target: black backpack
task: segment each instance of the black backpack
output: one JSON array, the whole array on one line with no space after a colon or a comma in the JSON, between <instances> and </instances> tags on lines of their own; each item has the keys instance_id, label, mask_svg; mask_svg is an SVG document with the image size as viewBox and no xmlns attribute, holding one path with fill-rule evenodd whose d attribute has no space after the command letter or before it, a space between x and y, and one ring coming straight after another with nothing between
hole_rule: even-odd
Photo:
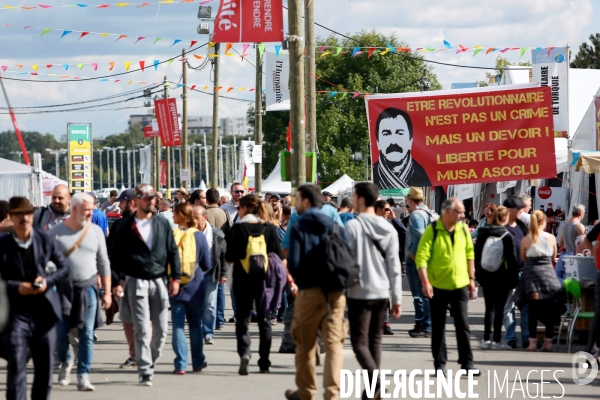
<instances>
[{"instance_id":1,"label":"black backpack","mask_svg":"<svg viewBox=\"0 0 600 400\"><path fill-rule=\"evenodd\" d=\"M320 285L325 293L343 290L354 286L359 283L360 266L352 250L340 235L340 227L334 221L332 231L320 245L320 249L319 254L322 258L323 262L320 269Z\"/></svg>"}]
</instances>

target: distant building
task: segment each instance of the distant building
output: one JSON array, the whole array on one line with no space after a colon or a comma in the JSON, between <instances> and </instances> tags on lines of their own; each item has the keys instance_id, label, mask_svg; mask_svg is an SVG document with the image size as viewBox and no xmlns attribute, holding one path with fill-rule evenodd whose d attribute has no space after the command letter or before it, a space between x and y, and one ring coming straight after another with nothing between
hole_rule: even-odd
<instances>
[{"instance_id":1,"label":"distant building","mask_svg":"<svg viewBox=\"0 0 600 400\"><path fill-rule=\"evenodd\" d=\"M130 116L128 124L130 129L134 124L138 123L143 127L147 126L151 126L152 120L154 118L153 111L152 109L149 109L147 114L143 114L131 115Z\"/></svg>"}]
</instances>

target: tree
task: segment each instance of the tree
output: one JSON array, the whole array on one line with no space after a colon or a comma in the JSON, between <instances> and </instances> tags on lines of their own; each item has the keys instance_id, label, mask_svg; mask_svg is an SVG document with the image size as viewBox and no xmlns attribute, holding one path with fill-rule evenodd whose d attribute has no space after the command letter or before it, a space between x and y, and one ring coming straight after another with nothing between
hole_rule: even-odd
<instances>
[{"instance_id":1,"label":"tree","mask_svg":"<svg viewBox=\"0 0 600 400\"><path fill-rule=\"evenodd\" d=\"M591 45L585 42L580 45L579 51L572 62L570 66L573 68L588 69L600 69L600 32L595 34L591 34L589 38Z\"/></svg>"},{"instance_id":2,"label":"tree","mask_svg":"<svg viewBox=\"0 0 600 400\"><path fill-rule=\"evenodd\" d=\"M21 131L22 137L29 155L31 164L33 164L33 153L41 153L42 157L42 169L55 175L55 157L46 152L45 149L59 149L66 148L66 143L60 143L49 133L44 134L34 131ZM15 131L5 131L0 133L0 157L18 162L20 161L24 163L24 158L16 154L11 154L11 152L21 152L21 148L18 142Z\"/></svg>"}]
</instances>

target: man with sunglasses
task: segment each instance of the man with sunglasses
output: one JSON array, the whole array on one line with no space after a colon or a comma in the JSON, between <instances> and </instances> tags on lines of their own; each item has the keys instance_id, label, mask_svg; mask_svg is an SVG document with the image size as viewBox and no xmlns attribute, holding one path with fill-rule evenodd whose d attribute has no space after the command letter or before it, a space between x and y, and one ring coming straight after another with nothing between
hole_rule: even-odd
<instances>
[{"instance_id":1,"label":"man with sunglasses","mask_svg":"<svg viewBox=\"0 0 600 400\"><path fill-rule=\"evenodd\" d=\"M10 311L9 322L3 333L3 341L7 352L6 357L8 362L7 371L6 398L12 400L27 399L27 349L30 348L34 366L34 377L31 395L31 399L49 399L53 380L52 376L56 338L56 324L62 317L62 308L58 293L53 289L69 277L69 268L52 235L39 229L34 229L34 209L28 199L23 197L12 197L9 202L9 213L14 230L11 234L3 236L0 240L0 274L7 286ZM50 260L56 267L55 272L50 273L44 268Z\"/></svg>"},{"instance_id":2,"label":"man with sunglasses","mask_svg":"<svg viewBox=\"0 0 600 400\"><path fill-rule=\"evenodd\" d=\"M422 291L430 300L432 328L432 352L434 360L434 368L445 375L446 371L447 355L445 336L446 317L448 305L452 307L459 357L458 361L461 368L467 371L472 370L474 375L480 375L479 371L475 369L470 343L470 330L468 320L468 301L475 296L476 287L474 272L474 246L467 226L460 220L464 218L465 207L462 201L456 198L449 198L442 203L443 214L437 221L426 228L419 243L415 261L422 287Z\"/></svg>"},{"instance_id":3,"label":"man with sunglasses","mask_svg":"<svg viewBox=\"0 0 600 400\"><path fill-rule=\"evenodd\" d=\"M221 209L230 214L231 220L234 224L236 222L239 204L239 200L244 196L245 191L243 185L237 182L232 184L230 192L231 196L231 200L225 204L221 206Z\"/></svg>"}]
</instances>

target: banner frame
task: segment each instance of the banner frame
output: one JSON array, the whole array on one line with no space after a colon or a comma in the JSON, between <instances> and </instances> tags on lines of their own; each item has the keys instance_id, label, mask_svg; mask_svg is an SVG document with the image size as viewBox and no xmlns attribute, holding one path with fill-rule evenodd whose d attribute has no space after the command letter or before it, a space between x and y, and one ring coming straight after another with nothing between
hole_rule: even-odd
<instances>
[{"instance_id":1,"label":"banner frame","mask_svg":"<svg viewBox=\"0 0 600 400\"><path fill-rule=\"evenodd\" d=\"M72 187L72 167L71 140L71 134L70 125L89 125L90 161L90 176L91 186L90 190L93 191L94 189L94 172L93 155L94 151L93 140L93 126L92 122L76 122L67 122L67 157L68 161L65 167L67 171L67 180L69 192L72 193L76 190L86 193L85 186L81 191L78 187L77 189Z\"/></svg>"}]
</instances>

